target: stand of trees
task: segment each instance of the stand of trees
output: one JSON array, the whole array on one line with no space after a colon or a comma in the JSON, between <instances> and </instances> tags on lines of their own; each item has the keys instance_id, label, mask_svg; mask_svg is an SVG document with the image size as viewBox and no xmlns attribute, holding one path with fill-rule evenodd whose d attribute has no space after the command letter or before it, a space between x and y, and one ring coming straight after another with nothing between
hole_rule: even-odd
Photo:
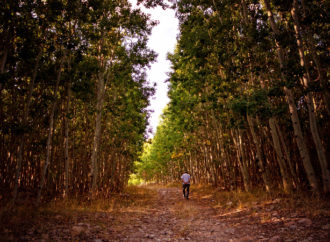
<instances>
[{"instance_id":1,"label":"stand of trees","mask_svg":"<svg viewBox=\"0 0 330 242\"><path fill-rule=\"evenodd\" d=\"M145 72L149 65L155 58L155 53L146 47L147 40L152 28L156 23L150 20L148 15L132 8L127 0L52 0L18 1L6 0L1 2L0 11L0 148L0 200L10 201L14 202L19 196L35 196L38 204L41 200L61 196L75 196L89 194L93 197L100 195L105 196L114 191L120 191L127 182L133 163L138 157L143 145L147 123L149 98L155 91L146 80Z\"/></svg>"},{"instance_id":2,"label":"stand of trees","mask_svg":"<svg viewBox=\"0 0 330 242\"><path fill-rule=\"evenodd\" d=\"M210 183L224 189L242 189L249 191L257 186L269 191L277 187L288 193L294 190L311 190L318 193L330 191L329 149L329 110L329 30L328 14L330 5L327 1L235 0L176 0L177 15L180 21L180 34L176 51L169 56L173 70L169 77L170 90L169 95L171 100L163 115L162 123L158 128L155 136L145 147L142 162L138 164L139 175L145 179L163 182L177 181L185 168L192 174L192 181Z\"/></svg>"}]
</instances>

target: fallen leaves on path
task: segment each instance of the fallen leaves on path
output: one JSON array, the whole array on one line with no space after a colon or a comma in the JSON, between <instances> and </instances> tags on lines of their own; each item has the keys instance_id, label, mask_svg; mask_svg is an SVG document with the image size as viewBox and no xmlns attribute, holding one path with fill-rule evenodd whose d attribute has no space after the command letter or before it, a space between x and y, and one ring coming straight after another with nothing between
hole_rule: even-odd
<instances>
[{"instance_id":1,"label":"fallen leaves on path","mask_svg":"<svg viewBox=\"0 0 330 242\"><path fill-rule=\"evenodd\" d=\"M59 208L55 209L42 209L38 212L10 217L7 222L2 220L3 225L0 231L1 240L13 241L66 241L70 240L79 241L177 241L185 240L198 241L329 241L329 210L326 209L307 214L299 210L285 209L284 199L276 199L262 203L256 202L250 206L229 208L232 204L218 205L212 194L206 194L202 192L193 191L189 200L182 198L181 188L168 188L150 187L148 193L125 194L118 196L115 202L109 200L109 205L105 201L100 208L89 210L82 207L78 209Z\"/></svg>"}]
</instances>

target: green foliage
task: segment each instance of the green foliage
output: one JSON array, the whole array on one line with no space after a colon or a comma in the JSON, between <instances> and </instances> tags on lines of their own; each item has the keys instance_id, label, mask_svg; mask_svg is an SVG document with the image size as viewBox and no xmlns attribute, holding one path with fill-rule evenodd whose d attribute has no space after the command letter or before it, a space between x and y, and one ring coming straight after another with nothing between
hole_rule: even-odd
<instances>
[{"instance_id":1,"label":"green foliage","mask_svg":"<svg viewBox=\"0 0 330 242\"><path fill-rule=\"evenodd\" d=\"M120 0L90 1L71 0L39 1L5 1L0 5L0 57L1 65L0 78L1 82L0 119L0 137L2 143L0 156L6 165L0 166L0 170L4 177L0 179L0 191L13 187L18 158L13 150L17 150L20 140L25 140L23 154L22 171L18 171L20 178L21 189L34 192L40 181L40 169L43 165L45 158L50 116L53 104L56 102L54 133L52 140L52 153L46 184L46 194L50 197L63 193L64 161L64 140L69 139L70 194L82 194L88 191L90 180L90 168L89 163L92 148L97 107L97 91L100 78L105 82L104 104L102 108L102 121L100 147L98 154L98 169L106 171L99 175L98 189L103 196L112 191L120 191L126 183L133 168L133 163L141 153L146 134L149 99L154 93L154 89L146 80L146 70L157 55L147 47L148 37L156 23L140 10L132 9L129 2ZM55 94L55 87L59 77L58 90ZM67 122L69 137L65 136Z\"/></svg>"},{"instance_id":2,"label":"green foliage","mask_svg":"<svg viewBox=\"0 0 330 242\"><path fill-rule=\"evenodd\" d=\"M140 185L144 183L144 180L140 178L135 174L130 174L130 177L128 181L128 185L135 186Z\"/></svg>"},{"instance_id":3,"label":"green foliage","mask_svg":"<svg viewBox=\"0 0 330 242\"><path fill-rule=\"evenodd\" d=\"M288 106L283 90L286 87L292 89L304 126L308 120L303 95L321 90L316 88L321 86L319 81L311 82L307 88L302 85L302 77L307 74L313 76L316 81L319 77L317 71L317 57L326 64L326 27L329 27L324 18L328 5L323 1L298 2L302 33L305 61L309 61L306 68L302 68L297 43L297 39L291 14L292 2L280 0L270 1L279 33L275 35L269 22L269 17L263 1L239 1L179 0L175 4L180 25L180 33L174 53L167 55L173 66L169 79L169 92L170 102L163 114L163 122L158 128L155 136L145 147L137 173L147 180L167 182L177 180L182 168L189 168L196 176L198 181L211 182L215 185L221 184L229 190L235 184L240 184L236 175L242 171L242 156L245 156L248 173L252 175L255 183L260 182L261 178L255 167L256 148L251 133L253 129L256 134L256 139L262 141L262 156L267 156L267 166L278 169L276 157L269 127L269 120L272 116L277 119L285 132L286 142L291 143L291 148L295 150ZM285 51L284 62L280 63L278 52L279 46ZM247 121L248 116L254 121L250 125ZM318 108L324 112L321 101ZM314 33L308 39L305 35ZM322 98L315 94L315 100ZM295 164L301 165L301 161L297 160ZM318 51L312 55L313 48ZM309 132L305 126L305 133Z\"/></svg>"}]
</instances>

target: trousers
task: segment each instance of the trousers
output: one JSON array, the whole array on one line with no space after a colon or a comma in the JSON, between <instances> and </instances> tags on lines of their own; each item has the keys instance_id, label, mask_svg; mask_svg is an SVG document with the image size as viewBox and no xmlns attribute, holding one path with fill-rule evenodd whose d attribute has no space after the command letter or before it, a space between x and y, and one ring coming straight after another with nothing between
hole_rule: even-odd
<instances>
[{"instance_id":1,"label":"trousers","mask_svg":"<svg viewBox=\"0 0 330 242\"><path fill-rule=\"evenodd\" d=\"M190 184L183 184L183 193L184 197L188 198L189 196L189 194Z\"/></svg>"}]
</instances>

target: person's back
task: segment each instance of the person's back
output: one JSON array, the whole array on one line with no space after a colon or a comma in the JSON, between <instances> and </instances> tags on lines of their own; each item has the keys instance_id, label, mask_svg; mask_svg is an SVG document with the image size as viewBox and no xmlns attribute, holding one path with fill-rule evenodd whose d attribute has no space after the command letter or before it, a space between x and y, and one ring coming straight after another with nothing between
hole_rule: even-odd
<instances>
[{"instance_id":1,"label":"person's back","mask_svg":"<svg viewBox=\"0 0 330 242\"><path fill-rule=\"evenodd\" d=\"M183 183L183 194L186 199L189 199L189 194L190 182L190 178L191 178L189 174L187 173L189 172L184 172L184 173L181 177L181 179Z\"/></svg>"},{"instance_id":2,"label":"person's back","mask_svg":"<svg viewBox=\"0 0 330 242\"><path fill-rule=\"evenodd\" d=\"M183 182L183 184L190 184L190 175L189 174L185 172L181 177L181 178Z\"/></svg>"}]
</instances>

